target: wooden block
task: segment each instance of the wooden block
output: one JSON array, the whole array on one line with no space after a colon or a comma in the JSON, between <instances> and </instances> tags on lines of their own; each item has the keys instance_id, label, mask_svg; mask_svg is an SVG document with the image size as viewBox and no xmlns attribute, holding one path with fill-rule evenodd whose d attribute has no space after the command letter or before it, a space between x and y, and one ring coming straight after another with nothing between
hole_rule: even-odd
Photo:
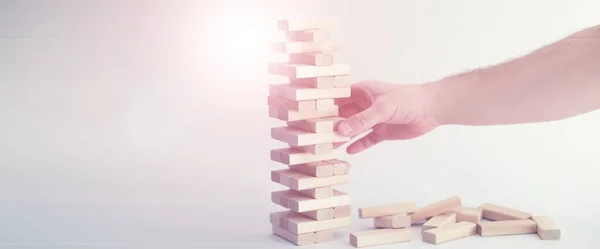
<instances>
[{"instance_id":1,"label":"wooden block","mask_svg":"<svg viewBox=\"0 0 600 249\"><path fill-rule=\"evenodd\" d=\"M289 59L290 64L308 65L317 66L330 66L334 65L334 58L331 53L315 52L309 52L311 53L290 54ZM332 86L333 88L333 83Z\"/></svg>"},{"instance_id":2,"label":"wooden block","mask_svg":"<svg viewBox=\"0 0 600 249\"><path fill-rule=\"evenodd\" d=\"M456 223L456 214L454 213L445 213L443 214L437 215L433 217L426 222L422 225L422 231L424 231L430 229L441 227L452 224Z\"/></svg>"},{"instance_id":3,"label":"wooden block","mask_svg":"<svg viewBox=\"0 0 600 249\"><path fill-rule=\"evenodd\" d=\"M332 76L349 75L351 70L350 65L337 64L326 66L303 65L299 64L290 64L287 68L287 75L285 76L295 79L310 78L319 77Z\"/></svg>"},{"instance_id":4,"label":"wooden block","mask_svg":"<svg viewBox=\"0 0 600 249\"><path fill-rule=\"evenodd\" d=\"M328 30L303 30L299 31L293 31L287 32L286 36L287 40L291 41L312 42L323 42L330 41L331 39L331 32Z\"/></svg>"},{"instance_id":5,"label":"wooden block","mask_svg":"<svg viewBox=\"0 0 600 249\"><path fill-rule=\"evenodd\" d=\"M393 214L395 215L383 216L376 217L373 219L373 223L376 228L401 228L410 227L411 225L410 216L409 216L405 214Z\"/></svg>"},{"instance_id":6,"label":"wooden block","mask_svg":"<svg viewBox=\"0 0 600 249\"><path fill-rule=\"evenodd\" d=\"M439 244L472 236L476 234L476 224L468 222L459 222L452 224L427 230L422 233L422 238L424 242L432 244Z\"/></svg>"},{"instance_id":7,"label":"wooden block","mask_svg":"<svg viewBox=\"0 0 600 249\"><path fill-rule=\"evenodd\" d=\"M275 149L271 150L271 160L285 164L289 166L314 162L329 160L339 158L340 154L339 151L335 150L330 153L317 155L305 152L297 149L289 148L282 148L280 149Z\"/></svg>"},{"instance_id":8,"label":"wooden block","mask_svg":"<svg viewBox=\"0 0 600 249\"><path fill-rule=\"evenodd\" d=\"M314 177L306 175L301 173L295 172L289 169L282 170L273 170L271 178L273 182L279 183L293 190L304 190L308 189L324 187L338 185L346 184L350 181L349 175L336 175L328 177ZM334 193L335 196L335 190Z\"/></svg>"},{"instance_id":9,"label":"wooden block","mask_svg":"<svg viewBox=\"0 0 600 249\"><path fill-rule=\"evenodd\" d=\"M302 112L291 110L286 109L273 106L269 106L269 117L277 119L283 121L299 121L308 119L321 118L336 117L339 113L339 107L334 107L334 108L322 111L315 110L313 111L302 111Z\"/></svg>"},{"instance_id":10,"label":"wooden block","mask_svg":"<svg viewBox=\"0 0 600 249\"><path fill-rule=\"evenodd\" d=\"M282 211L278 212L271 213L271 223L280 223L282 228L294 234L301 234L305 233L322 231L341 228L350 226L351 217L345 217L337 219L324 220L318 221L311 219L301 214L290 211Z\"/></svg>"},{"instance_id":11,"label":"wooden block","mask_svg":"<svg viewBox=\"0 0 600 249\"><path fill-rule=\"evenodd\" d=\"M397 214L405 214L413 212L417 210L416 203L410 203L396 203L392 204L375 206L360 208L358 210L358 214L361 219L367 218L371 218L383 216L387 216Z\"/></svg>"},{"instance_id":12,"label":"wooden block","mask_svg":"<svg viewBox=\"0 0 600 249\"><path fill-rule=\"evenodd\" d=\"M287 122L287 126L308 132L317 133L331 133L335 131L335 128L339 122L345 119L339 117L329 117L325 118L318 118Z\"/></svg>"},{"instance_id":13,"label":"wooden block","mask_svg":"<svg viewBox=\"0 0 600 249\"><path fill-rule=\"evenodd\" d=\"M317 239L316 243L320 243L330 241L334 239L334 234L333 230L322 230L324 231L319 231L315 232Z\"/></svg>"},{"instance_id":14,"label":"wooden block","mask_svg":"<svg viewBox=\"0 0 600 249\"><path fill-rule=\"evenodd\" d=\"M456 215L456 222L465 221L476 224L480 221L481 221L482 215L482 209L480 208L479 208L460 207L453 210L453 211Z\"/></svg>"},{"instance_id":15,"label":"wooden block","mask_svg":"<svg viewBox=\"0 0 600 249\"><path fill-rule=\"evenodd\" d=\"M334 148L333 147L333 143L320 143L322 144L307 145L294 147L305 152L310 153L317 155L325 154L333 152Z\"/></svg>"},{"instance_id":16,"label":"wooden block","mask_svg":"<svg viewBox=\"0 0 600 249\"><path fill-rule=\"evenodd\" d=\"M313 42L299 42L281 41L276 42L272 42L270 47L270 51L278 53L289 54L295 54L317 52L333 52L341 50L340 44L335 41Z\"/></svg>"},{"instance_id":17,"label":"wooden block","mask_svg":"<svg viewBox=\"0 0 600 249\"><path fill-rule=\"evenodd\" d=\"M313 232L314 233L306 233L297 235L275 225L272 225L272 233L296 245L301 246L317 243L317 234Z\"/></svg>"},{"instance_id":18,"label":"wooden block","mask_svg":"<svg viewBox=\"0 0 600 249\"><path fill-rule=\"evenodd\" d=\"M335 217L335 209L333 208L327 208L325 209L313 210L311 211L301 212L301 214L315 220L327 220L334 219Z\"/></svg>"},{"instance_id":19,"label":"wooden block","mask_svg":"<svg viewBox=\"0 0 600 249\"><path fill-rule=\"evenodd\" d=\"M291 146L299 146L319 144L324 143L345 142L350 140L350 137L343 136L336 132L324 133L315 133L309 132L299 129L292 127L285 126L281 127L275 127L271 128L271 138L275 139L288 144Z\"/></svg>"},{"instance_id":20,"label":"wooden block","mask_svg":"<svg viewBox=\"0 0 600 249\"><path fill-rule=\"evenodd\" d=\"M272 193L272 200L278 200L278 204L293 211L298 212L304 212L334 207L339 206L349 205L351 201L350 197L348 194L335 190L332 197L323 199L315 199L301 194L296 191L290 190L284 190L280 191L276 191Z\"/></svg>"},{"instance_id":21,"label":"wooden block","mask_svg":"<svg viewBox=\"0 0 600 249\"><path fill-rule=\"evenodd\" d=\"M302 164L295 165L291 165L288 167L294 171L302 173L306 175L317 177L324 177L333 176L334 174L334 165L331 164L326 161L317 161L319 162L314 162Z\"/></svg>"},{"instance_id":22,"label":"wooden block","mask_svg":"<svg viewBox=\"0 0 600 249\"><path fill-rule=\"evenodd\" d=\"M342 76L326 76L324 77L305 78L303 79L290 79L290 84L294 86L302 87L307 88L334 88L336 83L340 80L336 80L337 77L344 77Z\"/></svg>"},{"instance_id":23,"label":"wooden block","mask_svg":"<svg viewBox=\"0 0 600 249\"><path fill-rule=\"evenodd\" d=\"M453 196L437 202L430 204L418 209L414 213L410 214L412 224L418 223L419 221L438 215L442 214L446 212L451 211L456 208L461 206L461 199L457 196Z\"/></svg>"},{"instance_id":24,"label":"wooden block","mask_svg":"<svg viewBox=\"0 0 600 249\"><path fill-rule=\"evenodd\" d=\"M334 165L333 166L333 174L336 175L340 175L349 174L350 168L350 164L347 162L342 160L336 159L332 159L334 160L328 160L324 162Z\"/></svg>"},{"instance_id":25,"label":"wooden block","mask_svg":"<svg viewBox=\"0 0 600 249\"><path fill-rule=\"evenodd\" d=\"M269 86L269 91L270 95L278 96L287 98L291 100L298 101L305 100L328 99L345 98L351 96L351 87L329 88L316 88L306 87L295 85L288 83L282 84L273 84Z\"/></svg>"},{"instance_id":26,"label":"wooden block","mask_svg":"<svg viewBox=\"0 0 600 249\"><path fill-rule=\"evenodd\" d=\"M505 207L490 203L485 203L479 206L482 210L482 217L489 220L495 221L512 220L516 220L529 219L532 215L528 213L518 210Z\"/></svg>"},{"instance_id":27,"label":"wooden block","mask_svg":"<svg viewBox=\"0 0 600 249\"><path fill-rule=\"evenodd\" d=\"M537 229L537 225L533 220L529 219L524 219L520 220L509 220L497 221L481 222L477 223L478 232L482 237L508 235L527 234L536 233Z\"/></svg>"},{"instance_id":28,"label":"wooden block","mask_svg":"<svg viewBox=\"0 0 600 249\"><path fill-rule=\"evenodd\" d=\"M322 188L317 188L302 190L298 190L298 192L306 196L316 199L323 199L333 197L333 192L334 194L333 188L329 187L320 187Z\"/></svg>"},{"instance_id":29,"label":"wooden block","mask_svg":"<svg viewBox=\"0 0 600 249\"><path fill-rule=\"evenodd\" d=\"M316 101L316 110L319 111L326 111L340 108L336 105L335 104L334 99L319 99L314 101Z\"/></svg>"},{"instance_id":30,"label":"wooden block","mask_svg":"<svg viewBox=\"0 0 600 249\"><path fill-rule=\"evenodd\" d=\"M413 236L409 228L402 228L400 229L381 229L367 230L354 232L349 235L350 244L357 248L364 247L382 245L398 243L411 241Z\"/></svg>"},{"instance_id":31,"label":"wooden block","mask_svg":"<svg viewBox=\"0 0 600 249\"><path fill-rule=\"evenodd\" d=\"M277 96L268 96L268 105L282 109L290 110L300 112L317 112L317 101L315 100L296 101L290 100L286 98ZM334 108L322 109L320 110L330 110Z\"/></svg>"},{"instance_id":32,"label":"wooden block","mask_svg":"<svg viewBox=\"0 0 600 249\"><path fill-rule=\"evenodd\" d=\"M350 205L344 205L346 206L342 206L334 207L334 216L335 218L348 217L351 215L351 209Z\"/></svg>"},{"instance_id":33,"label":"wooden block","mask_svg":"<svg viewBox=\"0 0 600 249\"><path fill-rule=\"evenodd\" d=\"M335 18L312 18L310 19L297 20L281 19L277 21L278 31L292 31L313 30L327 30L333 28L335 24Z\"/></svg>"},{"instance_id":34,"label":"wooden block","mask_svg":"<svg viewBox=\"0 0 600 249\"><path fill-rule=\"evenodd\" d=\"M536 223L537 227L537 233L539 237L543 240L560 240L561 236L561 231L556 225L549 217L543 216L532 216L532 220Z\"/></svg>"},{"instance_id":35,"label":"wooden block","mask_svg":"<svg viewBox=\"0 0 600 249\"><path fill-rule=\"evenodd\" d=\"M334 76L334 87L339 88L351 87L352 83L349 75L340 75L338 76Z\"/></svg>"}]
</instances>

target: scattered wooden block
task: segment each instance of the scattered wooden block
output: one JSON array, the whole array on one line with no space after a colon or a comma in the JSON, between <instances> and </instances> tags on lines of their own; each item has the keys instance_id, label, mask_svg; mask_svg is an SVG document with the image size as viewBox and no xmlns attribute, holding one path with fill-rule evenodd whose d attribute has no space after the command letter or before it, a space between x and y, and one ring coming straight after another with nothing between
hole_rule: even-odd
<instances>
[{"instance_id":1,"label":"scattered wooden block","mask_svg":"<svg viewBox=\"0 0 600 249\"><path fill-rule=\"evenodd\" d=\"M272 52L287 54L295 54L317 52L334 52L340 50L340 44L334 41L314 42L307 42L279 41L277 42L272 42L270 47Z\"/></svg>"},{"instance_id":2,"label":"scattered wooden block","mask_svg":"<svg viewBox=\"0 0 600 249\"><path fill-rule=\"evenodd\" d=\"M292 54L288 57L290 57L290 64L308 65L317 66L330 66L334 65L334 58L331 53L315 52L311 52L309 53Z\"/></svg>"},{"instance_id":3,"label":"scattered wooden block","mask_svg":"<svg viewBox=\"0 0 600 249\"><path fill-rule=\"evenodd\" d=\"M290 100L286 98L277 96L268 96L268 105L282 109L285 109L293 111L302 112L317 112L317 101L315 100L296 101ZM333 108L327 109L320 109L323 110L329 110Z\"/></svg>"},{"instance_id":4,"label":"scattered wooden block","mask_svg":"<svg viewBox=\"0 0 600 249\"><path fill-rule=\"evenodd\" d=\"M305 233L322 231L346 227L350 226L351 217L344 217L336 219L325 220L317 221L309 218L301 214L290 211L282 211L278 212L274 212L270 214L270 219L272 224L277 223L281 224L282 228L294 234L301 234Z\"/></svg>"},{"instance_id":5,"label":"scattered wooden block","mask_svg":"<svg viewBox=\"0 0 600 249\"><path fill-rule=\"evenodd\" d=\"M277 26L279 31L292 31L313 30L327 30L333 28L335 24L335 18L311 18L313 19L297 20L281 19L277 21Z\"/></svg>"},{"instance_id":6,"label":"scattered wooden block","mask_svg":"<svg viewBox=\"0 0 600 249\"><path fill-rule=\"evenodd\" d=\"M556 225L549 217L545 216L532 216L532 220L536 223L537 227L536 231L539 237L543 240L560 240L561 236L561 231Z\"/></svg>"},{"instance_id":7,"label":"scattered wooden block","mask_svg":"<svg viewBox=\"0 0 600 249\"><path fill-rule=\"evenodd\" d=\"M373 222L374 226L377 228L401 228L410 227L411 225L410 216L409 216L405 214L393 214L395 215L384 216L374 217Z\"/></svg>"},{"instance_id":8,"label":"scattered wooden block","mask_svg":"<svg viewBox=\"0 0 600 249\"><path fill-rule=\"evenodd\" d=\"M317 234L313 232L314 233L294 234L286 230L275 225L272 225L272 233L296 245L301 246L317 243Z\"/></svg>"},{"instance_id":9,"label":"scattered wooden block","mask_svg":"<svg viewBox=\"0 0 600 249\"><path fill-rule=\"evenodd\" d=\"M317 133L331 133L335 131L335 126L344 119L340 117L328 117L326 118L317 118L295 121L287 122L287 126L308 132Z\"/></svg>"},{"instance_id":10,"label":"scattered wooden block","mask_svg":"<svg viewBox=\"0 0 600 249\"><path fill-rule=\"evenodd\" d=\"M420 221L446 212L451 211L456 208L461 206L461 199L457 196L453 196L437 202L428 205L418 209L410 215L412 224L418 223Z\"/></svg>"},{"instance_id":11,"label":"scattered wooden block","mask_svg":"<svg viewBox=\"0 0 600 249\"><path fill-rule=\"evenodd\" d=\"M478 207L482 209L482 217L489 220L495 221L512 220L516 220L529 219L532 215L528 213L518 210L505 207L490 203L485 203Z\"/></svg>"},{"instance_id":12,"label":"scattered wooden block","mask_svg":"<svg viewBox=\"0 0 600 249\"><path fill-rule=\"evenodd\" d=\"M290 64L287 68L287 75L285 76L295 79L309 78L320 77L332 76L349 75L351 70L350 66L348 65L337 64L333 65L325 66L303 65L299 64Z\"/></svg>"},{"instance_id":13,"label":"scattered wooden block","mask_svg":"<svg viewBox=\"0 0 600 249\"><path fill-rule=\"evenodd\" d=\"M278 96L287 98L291 100L298 101L305 100L328 99L345 98L351 96L351 87L327 88L316 88L306 87L295 85L288 83L282 84L273 84L269 86L269 91L270 95Z\"/></svg>"},{"instance_id":14,"label":"scattered wooden block","mask_svg":"<svg viewBox=\"0 0 600 249\"><path fill-rule=\"evenodd\" d=\"M307 132L303 130L292 127L284 126L282 127L275 127L271 128L271 138L275 139L288 144L291 146L299 146L319 144L324 143L345 142L350 140L350 137L343 136L336 132L324 133L317 133Z\"/></svg>"},{"instance_id":15,"label":"scattered wooden block","mask_svg":"<svg viewBox=\"0 0 600 249\"><path fill-rule=\"evenodd\" d=\"M293 190L302 190L325 187L330 186L346 184L349 182L350 176L349 174L345 175L336 175L328 177L314 177L306 175L301 173L295 172L289 169L282 170L273 170L271 173L271 178L273 182L279 183Z\"/></svg>"},{"instance_id":16,"label":"scattered wooden block","mask_svg":"<svg viewBox=\"0 0 600 249\"><path fill-rule=\"evenodd\" d=\"M307 153L318 155L330 153L334 151L333 143L320 143L322 144L307 145L294 147L296 148L303 151Z\"/></svg>"},{"instance_id":17,"label":"scattered wooden block","mask_svg":"<svg viewBox=\"0 0 600 249\"><path fill-rule=\"evenodd\" d=\"M333 188L329 187L319 187L321 188L317 188L302 190L298 190L298 192L308 197L316 199L323 199L333 197L333 192L334 194Z\"/></svg>"},{"instance_id":18,"label":"scattered wooden block","mask_svg":"<svg viewBox=\"0 0 600 249\"><path fill-rule=\"evenodd\" d=\"M335 217L335 209L333 208L327 208L325 209L313 210L311 211L301 212L301 214L315 220L327 220L334 219Z\"/></svg>"},{"instance_id":19,"label":"scattered wooden block","mask_svg":"<svg viewBox=\"0 0 600 249\"><path fill-rule=\"evenodd\" d=\"M422 231L435 228L442 227L448 225L457 223L456 222L456 214L454 213L445 213L438 215L434 216L422 225Z\"/></svg>"},{"instance_id":20,"label":"scattered wooden block","mask_svg":"<svg viewBox=\"0 0 600 249\"><path fill-rule=\"evenodd\" d=\"M333 174L336 175L340 175L349 174L350 168L350 164L347 162L342 160L336 159L332 159L334 160L328 160L324 162L326 162L333 165Z\"/></svg>"},{"instance_id":21,"label":"scattered wooden block","mask_svg":"<svg viewBox=\"0 0 600 249\"><path fill-rule=\"evenodd\" d=\"M317 161L319 162L314 162L303 164L294 165L290 165L289 168L293 170L304 174L309 176L320 177L324 177L333 176L334 174L334 165L331 164L326 161Z\"/></svg>"},{"instance_id":22,"label":"scattered wooden block","mask_svg":"<svg viewBox=\"0 0 600 249\"><path fill-rule=\"evenodd\" d=\"M289 41L306 42L323 42L330 41L331 39L331 32L328 30L321 30L315 29L317 30L309 30L293 31L287 32L286 36Z\"/></svg>"},{"instance_id":23,"label":"scattered wooden block","mask_svg":"<svg viewBox=\"0 0 600 249\"><path fill-rule=\"evenodd\" d=\"M537 229L537 225L533 220L529 219L523 219L521 220L504 220L500 221L480 222L477 225L478 232L482 237L495 236L508 235L527 234L536 233Z\"/></svg>"},{"instance_id":24,"label":"scattered wooden block","mask_svg":"<svg viewBox=\"0 0 600 249\"><path fill-rule=\"evenodd\" d=\"M335 218L348 217L351 215L351 209L350 205L344 205L346 206L342 206L334 207L334 214Z\"/></svg>"},{"instance_id":25,"label":"scattered wooden block","mask_svg":"<svg viewBox=\"0 0 600 249\"><path fill-rule=\"evenodd\" d=\"M275 149L271 150L271 160L285 164L289 166L308 163L329 160L334 159L339 157L340 152L335 150L330 153L316 155L311 153L307 153L303 151L297 149L291 148L282 148L280 149Z\"/></svg>"},{"instance_id":26,"label":"scattered wooden block","mask_svg":"<svg viewBox=\"0 0 600 249\"><path fill-rule=\"evenodd\" d=\"M311 198L301 194L296 191L288 190L278 191L272 192L272 198L273 202L291 210L297 212L304 212L322 209L331 208L339 206L349 205L351 201L350 197L348 194L335 190L332 197L323 199L317 199Z\"/></svg>"},{"instance_id":27,"label":"scattered wooden block","mask_svg":"<svg viewBox=\"0 0 600 249\"><path fill-rule=\"evenodd\" d=\"M321 111L317 110L313 111L305 111L301 112L277 107L273 106L269 106L269 117L277 119L283 121L297 121L309 119L320 118L324 118L337 116L339 113L339 107L335 107L327 110Z\"/></svg>"},{"instance_id":28,"label":"scattered wooden block","mask_svg":"<svg viewBox=\"0 0 600 249\"><path fill-rule=\"evenodd\" d=\"M480 221L481 221L482 215L482 210L481 208L477 208L459 207L452 211L456 214L456 222L465 221L476 224Z\"/></svg>"},{"instance_id":29,"label":"scattered wooden block","mask_svg":"<svg viewBox=\"0 0 600 249\"><path fill-rule=\"evenodd\" d=\"M475 235L476 233L476 224L471 223L462 221L464 222L460 222L440 227L427 230L422 233L422 238L424 242L432 244L439 244L464 238Z\"/></svg>"},{"instance_id":30,"label":"scattered wooden block","mask_svg":"<svg viewBox=\"0 0 600 249\"><path fill-rule=\"evenodd\" d=\"M354 232L349 235L350 244L357 248L364 247L382 245L398 243L411 241L413 236L409 228L401 228L399 229L381 229L367 230Z\"/></svg>"},{"instance_id":31,"label":"scattered wooden block","mask_svg":"<svg viewBox=\"0 0 600 249\"><path fill-rule=\"evenodd\" d=\"M373 206L369 207L359 208L358 210L359 218L363 219L366 218L371 218L383 216L387 216L397 214L404 214L411 213L417 210L416 203L410 203L397 203L386 205Z\"/></svg>"}]
</instances>

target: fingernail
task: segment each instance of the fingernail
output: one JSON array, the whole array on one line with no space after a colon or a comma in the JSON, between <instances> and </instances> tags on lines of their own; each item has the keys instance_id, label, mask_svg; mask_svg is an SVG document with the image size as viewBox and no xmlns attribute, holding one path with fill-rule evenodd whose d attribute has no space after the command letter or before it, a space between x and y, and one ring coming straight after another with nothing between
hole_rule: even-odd
<instances>
[{"instance_id":1,"label":"fingernail","mask_svg":"<svg viewBox=\"0 0 600 249\"><path fill-rule=\"evenodd\" d=\"M343 122L338 125L338 132L342 135L346 136L347 135L351 132L351 128L349 124L345 122Z\"/></svg>"}]
</instances>

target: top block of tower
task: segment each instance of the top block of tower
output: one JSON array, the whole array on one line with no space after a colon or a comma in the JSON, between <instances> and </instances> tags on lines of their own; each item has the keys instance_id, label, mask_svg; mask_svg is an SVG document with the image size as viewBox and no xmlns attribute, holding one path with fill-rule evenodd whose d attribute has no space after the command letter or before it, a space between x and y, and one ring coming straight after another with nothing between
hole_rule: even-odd
<instances>
[{"instance_id":1,"label":"top block of tower","mask_svg":"<svg viewBox=\"0 0 600 249\"><path fill-rule=\"evenodd\" d=\"M278 29L281 31L293 31L314 30L318 30L329 29L334 26L334 18L317 18L319 19L296 20L278 20Z\"/></svg>"}]
</instances>

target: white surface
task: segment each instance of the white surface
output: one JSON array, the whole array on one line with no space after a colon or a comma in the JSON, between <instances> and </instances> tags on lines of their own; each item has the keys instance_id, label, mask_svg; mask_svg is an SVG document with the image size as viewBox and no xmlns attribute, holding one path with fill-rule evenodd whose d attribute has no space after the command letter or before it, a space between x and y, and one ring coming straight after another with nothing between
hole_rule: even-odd
<instances>
[{"instance_id":1,"label":"white surface","mask_svg":"<svg viewBox=\"0 0 600 249\"><path fill-rule=\"evenodd\" d=\"M0 1L0 218L0 248L294 248L291 244L271 235L268 212L282 210L270 202L270 192L282 188L269 180L269 170L284 167L269 161L269 150L283 145L269 138L269 128L283 123L268 118L266 100L268 80L263 58L254 58L257 50L245 45L266 42L257 31L275 29L273 19L280 16L303 17L337 16L339 23L334 35L344 45L336 60L353 66L353 80L378 79L400 83L417 83L507 60L600 21L598 1L360 1L232 1L189 4L183 1L157 3L124 1ZM352 183L339 189L353 194L353 226L338 231L336 241L309 248L348 248L348 232L370 227L370 220L357 220L356 207L415 200L420 206L453 195L461 196L466 206L476 206L484 202L493 202L552 217L564 232L562 241L541 241L534 235L485 238L475 237L436 246L442 248L599 248L596 233L600 227L599 174L600 113L596 112L562 122L498 127L445 127L416 140L382 144L364 154L342 157L352 163ZM246 40L218 40L222 37L236 37L241 34L220 28L251 23L242 33L258 33ZM417 240L378 248L434 248ZM226 25L220 22L237 18L238 24Z\"/></svg>"}]
</instances>

